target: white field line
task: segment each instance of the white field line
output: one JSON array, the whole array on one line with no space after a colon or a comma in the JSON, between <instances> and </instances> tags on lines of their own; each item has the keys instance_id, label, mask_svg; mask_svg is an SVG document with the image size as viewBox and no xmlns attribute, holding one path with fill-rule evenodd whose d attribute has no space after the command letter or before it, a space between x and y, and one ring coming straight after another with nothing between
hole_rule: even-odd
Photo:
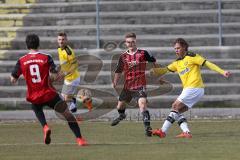
<instances>
[{"instance_id":1,"label":"white field line","mask_svg":"<svg viewBox=\"0 0 240 160\"><path fill-rule=\"evenodd\" d=\"M41 143L11 143L13 144L9 143L2 143L4 144L0 144L0 146L32 146L41 145L45 145L47 144ZM75 143L52 143L49 145L74 145L72 144L77 145L76 143Z\"/></svg>"},{"instance_id":2,"label":"white field line","mask_svg":"<svg viewBox=\"0 0 240 160\"><path fill-rule=\"evenodd\" d=\"M191 123L196 123L194 122L201 123L214 123L212 122L217 123L227 122L231 122L240 121L237 119L225 119L219 118L221 119L189 119L188 121ZM14 122L8 121L6 122L8 123L4 123L4 121L0 122L0 126L10 126L31 125L35 124L38 125L38 122L28 121L30 122L24 121L19 120L19 122L15 122L18 120L14 120ZM84 123L107 123L109 122L103 121L84 121ZM142 123L142 121L137 121L133 120L129 121L128 120L121 122L124 123ZM50 122L54 124L54 123L57 124L67 125L63 122L59 122L55 121L57 122ZM152 120L153 123L157 123L165 120Z\"/></svg>"},{"instance_id":3,"label":"white field line","mask_svg":"<svg viewBox=\"0 0 240 160\"><path fill-rule=\"evenodd\" d=\"M43 143L11 143L13 144L9 143L2 143L4 144L0 144L0 147L15 146L59 146L70 145L74 145L78 147L79 147L76 143L52 143L49 145L47 145ZM118 143L120 142L106 143L98 143L90 142L92 143L88 143L88 146L84 146L85 147L99 145L144 145L159 144L159 142L124 142ZM167 142L169 145L169 143L174 144L180 143L178 142ZM81 147L83 146L80 146L80 148ZM161 143L162 145L162 142Z\"/></svg>"},{"instance_id":4,"label":"white field line","mask_svg":"<svg viewBox=\"0 0 240 160\"><path fill-rule=\"evenodd\" d=\"M88 143L88 146L79 146L75 143L52 143L49 145L47 145L43 143L15 143L9 144L11 143L6 143L0 144L0 147L17 146L49 146L47 147L52 146L58 146L71 145L75 145L77 147L84 147L105 145L144 145L161 144L175 144L184 143L186 142L173 141L169 142L171 141L165 142L160 141L158 142L149 142L145 141L147 142L124 142L118 143L120 142L106 143L93 143L95 142ZM200 141L197 143L210 143L207 141ZM174 136L173 139L175 139ZM236 143L238 143L237 141Z\"/></svg>"}]
</instances>

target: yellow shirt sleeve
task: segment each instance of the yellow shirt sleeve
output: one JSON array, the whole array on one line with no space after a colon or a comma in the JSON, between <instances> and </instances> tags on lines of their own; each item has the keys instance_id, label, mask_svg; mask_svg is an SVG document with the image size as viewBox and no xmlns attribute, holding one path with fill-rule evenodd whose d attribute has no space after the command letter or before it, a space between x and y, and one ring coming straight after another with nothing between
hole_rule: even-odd
<instances>
[{"instance_id":1,"label":"yellow shirt sleeve","mask_svg":"<svg viewBox=\"0 0 240 160\"><path fill-rule=\"evenodd\" d=\"M167 66L167 69L172 72L176 72L177 70L177 64L175 60L174 62L173 62Z\"/></svg>"},{"instance_id":2,"label":"yellow shirt sleeve","mask_svg":"<svg viewBox=\"0 0 240 160\"><path fill-rule=\"evenodd\" d=\"M201 66L204 65L204 64L206 60L206 59L201 56L198 54L195 55L197 56L191 59L193 62L193 63Z\"/></svg>"},{"instance_id":3,"label":"yellow shirt sleeve","mask_svg":"<svg viewBox=\"0 0 240 160\"><path fill-rule=\"evenodd\" d=\"M153 74L155 76L161 76L167 73L168 72L170 71L165 67L166 68L152 68Z\"/></svg>"},{"instance_id":4,"label":"yellow shirt sleeve","mask_svg":"<svg viewBox=\"0 0 240 160\"><path fill-rule=\"evenodd\" d=\"M206 61L204 65L205 66L212 70L217 72L221 74L224 74L225 71L213 63L212 63L208 61Z\"/></svg>"}]
</instances>

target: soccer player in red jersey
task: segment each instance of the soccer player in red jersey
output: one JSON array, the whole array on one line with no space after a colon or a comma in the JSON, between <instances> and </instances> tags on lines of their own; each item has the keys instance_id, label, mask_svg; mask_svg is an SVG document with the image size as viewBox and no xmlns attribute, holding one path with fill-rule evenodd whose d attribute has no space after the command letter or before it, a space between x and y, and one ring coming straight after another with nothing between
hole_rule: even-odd
<instances>
[{"instance_id":1,"label":"soccer player in red jersey","mask_svg":"<svg viewBox=\"0 0 240 160\"><path fill-rule=\"evenodd\" d=\"M152 62L155 66L156 59L150 54L146 50L138 49L136 45L136 33L129 33L125 35L125 43L128 49L128 50L121 54L115 71L113 83L112 82L113 88L115 88L123 71L124 75L124 86L122 91L119 96L119 100L117 105L117 109L120 116L113 120L111 124L113 126L117 125L120 121L126 118L125 109L125 102L129 103L132 99L136 100L141 112L143 116L143 122L145 129L145 136L151 136L151 131L152 129L150 125L150 115L147 109L147 105L146 82L145 74L146 66L146 62Z\"/></svg>"},{"instance_id":2,"label":"soccer player in red jersey","mask_svg":"<svg viewBox=\"0 0 240 160\"><path fill-rule=\"evenodd\" d=\"M19 78L21 74L23 75L27 85L27 91L26 100L32 104L32 108L37 118L41 124L43 128L44 136L44 144L51 144L51 131L48 125L43 111L43 107L47 106L53 109L57 112L61 114L68 122L69 127L73 132L76 137L77 145L83 146L87 144L86 140L82 136L77 122L75 118L68 109L66 102L62 100L62 99L56 91L51 85L50 76L49 72L56 74L57 72L56 67L53 60L51 56L38 51L40 41L38 36L35 34L29 34L26 38L26 45L30 52L19 58L11 74L10 80L14 85Z\"/></svg>"}]
</instances>

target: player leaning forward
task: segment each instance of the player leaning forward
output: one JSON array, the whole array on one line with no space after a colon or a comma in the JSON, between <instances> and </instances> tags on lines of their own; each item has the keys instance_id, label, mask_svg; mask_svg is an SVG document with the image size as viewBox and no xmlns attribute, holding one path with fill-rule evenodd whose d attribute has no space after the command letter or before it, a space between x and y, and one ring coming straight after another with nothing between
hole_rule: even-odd
<instances>
[{"instance_id":1,"label":"player leaning forward","mask_svg":"<svg viewBox=\"0 0 240 160\"><path fill-rule=\"evenodd\" d=\"M124 74L124 87L119 96L118 105L117 103L117 108L119 115L111 124L113 126L117 125L121 120L125 119L126 116L125 111L125 103L129 103L133 97L135 99L141 112L143 116L143 120L145 131L146 136L151 136L151 132L152 128L150 126L150 115L147 109L147 105L146 84L146 80L145 76L146 64L147 62L151 62L155 65L156 59L145 50L138 49L136 45L136 37L135 33L129 33L125 35L125 43L128 49L128 50L121 54L115 71L113 83L113 87L115 88L123 72Z\"/></svg>"},{"instance_id":2,"label":"player leaning forward","mask_svg":"<svg viewBox=\"0 0 240 160\"><path fill-rule=\"evenodd\" d=\"M204 94L204 86L200 71L201 67L205 66L212 70L221 74L225 77L229 77L231 72L222 70L221 68L207 60L198 54L192 53L188 51L188 44L183 38L179 38L175 40L174 45L175 52L177 56L177 60L174 61L165 68L153 68L150 72L154 75L162 75L168 72L177 72L182 82L183 88L182 92L172 105L172 109L166 120L164 122L161 129L154 130L152 131L153 135L157 135L161 138L165 137L168 130L175 121L177 121L180 127L183 132L176 137L181 138L191 138L192 136L188 127L186 119L182 114L189 109L196 103L197 103Z\"/></svg>"},{"instance_id":3,"label":"player leaning forward","mask_svg":"<svg viewBox=\"0 0 240 160\"><path fill-rule=\"evenodd\" d=\"M16 64L14 69L11 74L11 82L16 83L20 76L23 75L27 85L27 95L26 99L32 104L32 108L37 118L41 124L43 128L44 136L44 144L51 144L51 131L48 125L43 111L43 107L47 106L59 113L66 119L70 128L76 137L76 142L77 140L78 145L83 146L87 144L86 140L82 136L77 122L75 118L68 109L67 104L61 98L57 92L52 86L49 73L56 74L57 72L56 67L52 58L50 55L38 51L40 41L38 36L34 34L29 34L26 38L26 45L29 50L27 54L19 58Z\"/></svg>"}]
</instances>

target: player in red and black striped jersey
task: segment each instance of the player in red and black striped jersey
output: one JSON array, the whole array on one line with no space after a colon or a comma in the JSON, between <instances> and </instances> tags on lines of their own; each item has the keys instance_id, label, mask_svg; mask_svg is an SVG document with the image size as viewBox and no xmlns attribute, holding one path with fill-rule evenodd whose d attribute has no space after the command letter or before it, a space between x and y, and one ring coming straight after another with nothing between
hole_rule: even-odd
<instances>
[{"instance_id":1,"label":"player in red and black striped jersey","mask_svg":"<svg viewBox=\"0 0 240 160\"><path fill-rule=\"evenodd\" d=\"M146 85L145 73L146 65L147 62L155 62L156 60L153 56L149 54L146 50L136 49L136 51L131 54L129 50L125 51L127 52L122 53L119 59L117 67L115 73L120 73L124 72L125 81L124 85L124 89L135 90L142 87L145 87Z\"/></svg>"},{"instance_id":2,"label":"player in red and black striped jersey","mask_svg":"<svg viewBox=\"0 0 240 160\"><path fill-rule=\"evenodd\" d=\"M150 115L148 110L147 109L147 105L146 84L145 71L147 62L152 62L155 66L156 59L150 54L145 50L139 49L137 48L136 43L136 34L134 33L128 33L125 37L125 43L128 49L128 50L121 54L115 71L113 83L113 87L115 88L119 80L122 73L123 71L124 75L124 86L122 91L120 94L118 103L117 108L119 113L119 117L113 120L112 124L110 125L114 126L117 125L120 121L126 118L125 109L125 102L129 103L133 98L137 101L138 105L143 116L143 121L145 129L145 132L147 136L151 136Z\"/></svg>"},{"instance_id":3,"label":"player in red and black striped jersey","mask_svg":"<svg viewBox=\"0 0 240 160\"><path fill-rule=\"evenodd\" d=\"M46 121L43 109L44 106L48 106L53 109L57 112L61 114L68 122L69 126L75 135L78 145L86 145L86 142L81 135L80 129L77 122L75 118L68 109L67 105L52 86L50 80L49 72L53 73L57 73L55 64L51 56L38 51L40 41L38 36L34 34L31 34L26 37L26 44L29 51L25 56L19 58L11 75L11 81L13 84L16 83L20 76L23 75L27 85L27 93L26 97L27 101L32 102L32 108L36 115L43 128L44 134L44 140L45 144L50 144L51 140L50 135L51 135L51 131Z\"/></svg>"}]
</instances>

